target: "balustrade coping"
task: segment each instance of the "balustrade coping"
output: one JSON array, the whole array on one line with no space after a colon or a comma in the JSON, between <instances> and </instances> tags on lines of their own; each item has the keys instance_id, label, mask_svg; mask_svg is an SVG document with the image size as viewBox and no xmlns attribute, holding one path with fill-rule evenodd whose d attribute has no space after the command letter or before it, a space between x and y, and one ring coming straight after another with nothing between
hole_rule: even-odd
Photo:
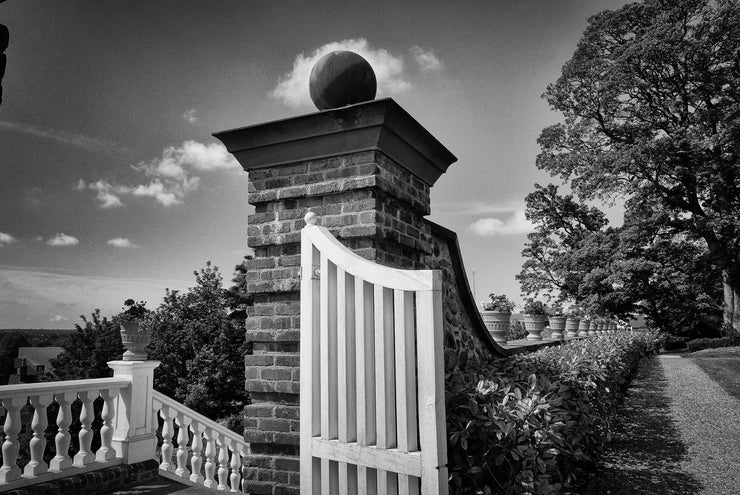
<instances>
[{"instance_id":1,"label":"balustrade coping","mask_svg":"<svg viewBox=\"0 0 740 495\"><path fill-rule=\"evenodd\" d=\"M50 470L32 477L24 474L18 479L7 482L0 482L0 492L5 492L52 481L99 470L106 468L123 464L122 457L118 457L105 461L97 461L81 466L74 465L61 471Z\"/></svg>"},{"instance_id":2,"label":"balustrade coping","mask_svg":"<svg viewBox=\"0 0 740 495\"><path fill-rule=\"evenodd\" d=\"M217 423L213 420L193 410L158 391L153 390L153 408L158 411L163 406L171 407L176 411L191 419L191 423L196 422L213 431L225 438L229 438L232 442L239 444L229 450L238 451L249 448L249 444L240 435ZM156 404L160 404L158 408Z\"/></svg>"},{"instance_id":3,"label":"balustrade coping","mask_svg":"<svg viewBox=\"0 0 740 495\"><path fill-rule=\"evenodd\" d=\"M114 377L109 378L105 378L63 381L8 385L0 386L0 400L3 400L25 396L29 397L47 394L55 394L67 392L81 392L86 391L127 388L130 384L130 380L126 378Z\"/></svg>"}]
</instances>

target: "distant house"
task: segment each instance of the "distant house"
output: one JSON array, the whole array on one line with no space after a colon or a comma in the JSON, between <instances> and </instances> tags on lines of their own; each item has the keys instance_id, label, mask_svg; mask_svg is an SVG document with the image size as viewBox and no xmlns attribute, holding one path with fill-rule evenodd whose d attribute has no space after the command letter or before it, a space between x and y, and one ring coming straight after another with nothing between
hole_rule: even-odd
<instances>
[{"instance_id":1,"label":"distant house","mask_svg":"<svg viewBox=\"0 0 740 495\"><path fill-rule=\"evenodd\" d=\"M65 350L61 347L19 347L18 352L18 356L13 363L17 372L9 377L9 384L30 383L37 381L37 377L43 375L47 370L51 368L51 359L55 358Z\"/></svg>"}]
</instances>

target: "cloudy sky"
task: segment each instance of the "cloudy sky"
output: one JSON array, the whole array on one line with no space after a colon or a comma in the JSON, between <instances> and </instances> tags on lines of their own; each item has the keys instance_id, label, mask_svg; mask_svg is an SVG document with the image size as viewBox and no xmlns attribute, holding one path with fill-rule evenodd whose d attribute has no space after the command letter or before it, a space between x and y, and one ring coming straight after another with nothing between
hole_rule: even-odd
<instances>
[{"instance_id":1,"label":"cloudy sky","mask_svg":"<svg viewBox=\"0 0 740 495\"><path fill-rule=\"evenodd\" d=\"M333 49L352 49L367 58L379 78L379 96L392 96L459 158L433 187L431 219L457 232L470 279L474 280L479 301L490 292L503 292L519 300L518 273L528 225L523 213L523 199L535 184L552 180L534 167L539 130L559 119L539 97L573 51L590 14L625 3L617 0L512 0L415 2L285 1L64 1L8 0L0 4L0 21L11 31L3 98L0 108L0 328L69 328L96 307L107 315L118 312L125 298L143 299L156 308L166 288L183 289L193 284L192 272L213 260L229 281L246 248L247 175L210 133L315 111L308 97L307 78L314 61Z\"/></svg>"}]
</instances>

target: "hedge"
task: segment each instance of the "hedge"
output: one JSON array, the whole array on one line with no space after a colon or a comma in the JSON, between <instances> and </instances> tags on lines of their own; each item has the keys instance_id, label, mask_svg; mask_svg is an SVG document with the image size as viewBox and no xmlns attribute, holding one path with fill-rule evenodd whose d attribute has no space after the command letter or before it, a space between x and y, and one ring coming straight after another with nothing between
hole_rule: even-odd
<instances>
[{"instance_id":1,"label":"hedge","mask_svg":"<svg viewBox=\"0 0 740 495\"><path fill-rule=\"evenodd\" d=\"M740 337L736 336L725 336L727 337L715 338L704 338L694 339L687 342L688 351L693 352L706 349L728 347L740 346Z\"/></svg>"},{"instance_id":2,"label":"hedge","mask_svg":"<svg viewBox=\"0 0 740 495\"><path fill-rule=\"evenodd\" d=\"M496 361L479 370L467 369L463 366L446 366L446 399L448 438L448 465L450 476L450 493L455 494L524 493L554 494L571 489L576 479L574 468L595 462L610 436L611 423L618 403L632 373L642 356L656 351L659 344L658 334L651 331L598 336ZM445 358L453 361L456 356L452 355Z\"/></svg>"}]
</instances>

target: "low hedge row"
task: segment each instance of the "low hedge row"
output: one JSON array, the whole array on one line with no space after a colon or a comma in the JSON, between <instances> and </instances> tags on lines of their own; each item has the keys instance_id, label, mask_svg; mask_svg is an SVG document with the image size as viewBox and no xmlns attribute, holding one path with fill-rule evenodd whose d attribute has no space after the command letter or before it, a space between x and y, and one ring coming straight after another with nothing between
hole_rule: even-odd
<instances>
[{"instance_id":1,"label":"low hedge row","mask_svg":"<svg viewBox=\"0 0 740 495\"><path fill-rule=\"evenodd\" d=\"M574 469L595 461L610 436L610 424L622 392L641 357L658 349L658 335L652 331L599 336L496 361L481 370L466 369L462 366L447 366L446 381L446 400L448 435L448 462L451 494L529 493L536 494L554 494L571 489L575 480ZM456 356L446 356L449 365Z\"/></svg>"},{"instance_id":2,"label":"low hedge row","mask_svg":"<svg viewBox=\"0 0 740 495\"><path fill-rule=\"evenodd\" d=\"M693 352L706 349L740 346L740 337L734 336L725 336L727 337L715 338L704 338L694 339L687 342L688 351Z\"/></svg>"}]
</instances>

